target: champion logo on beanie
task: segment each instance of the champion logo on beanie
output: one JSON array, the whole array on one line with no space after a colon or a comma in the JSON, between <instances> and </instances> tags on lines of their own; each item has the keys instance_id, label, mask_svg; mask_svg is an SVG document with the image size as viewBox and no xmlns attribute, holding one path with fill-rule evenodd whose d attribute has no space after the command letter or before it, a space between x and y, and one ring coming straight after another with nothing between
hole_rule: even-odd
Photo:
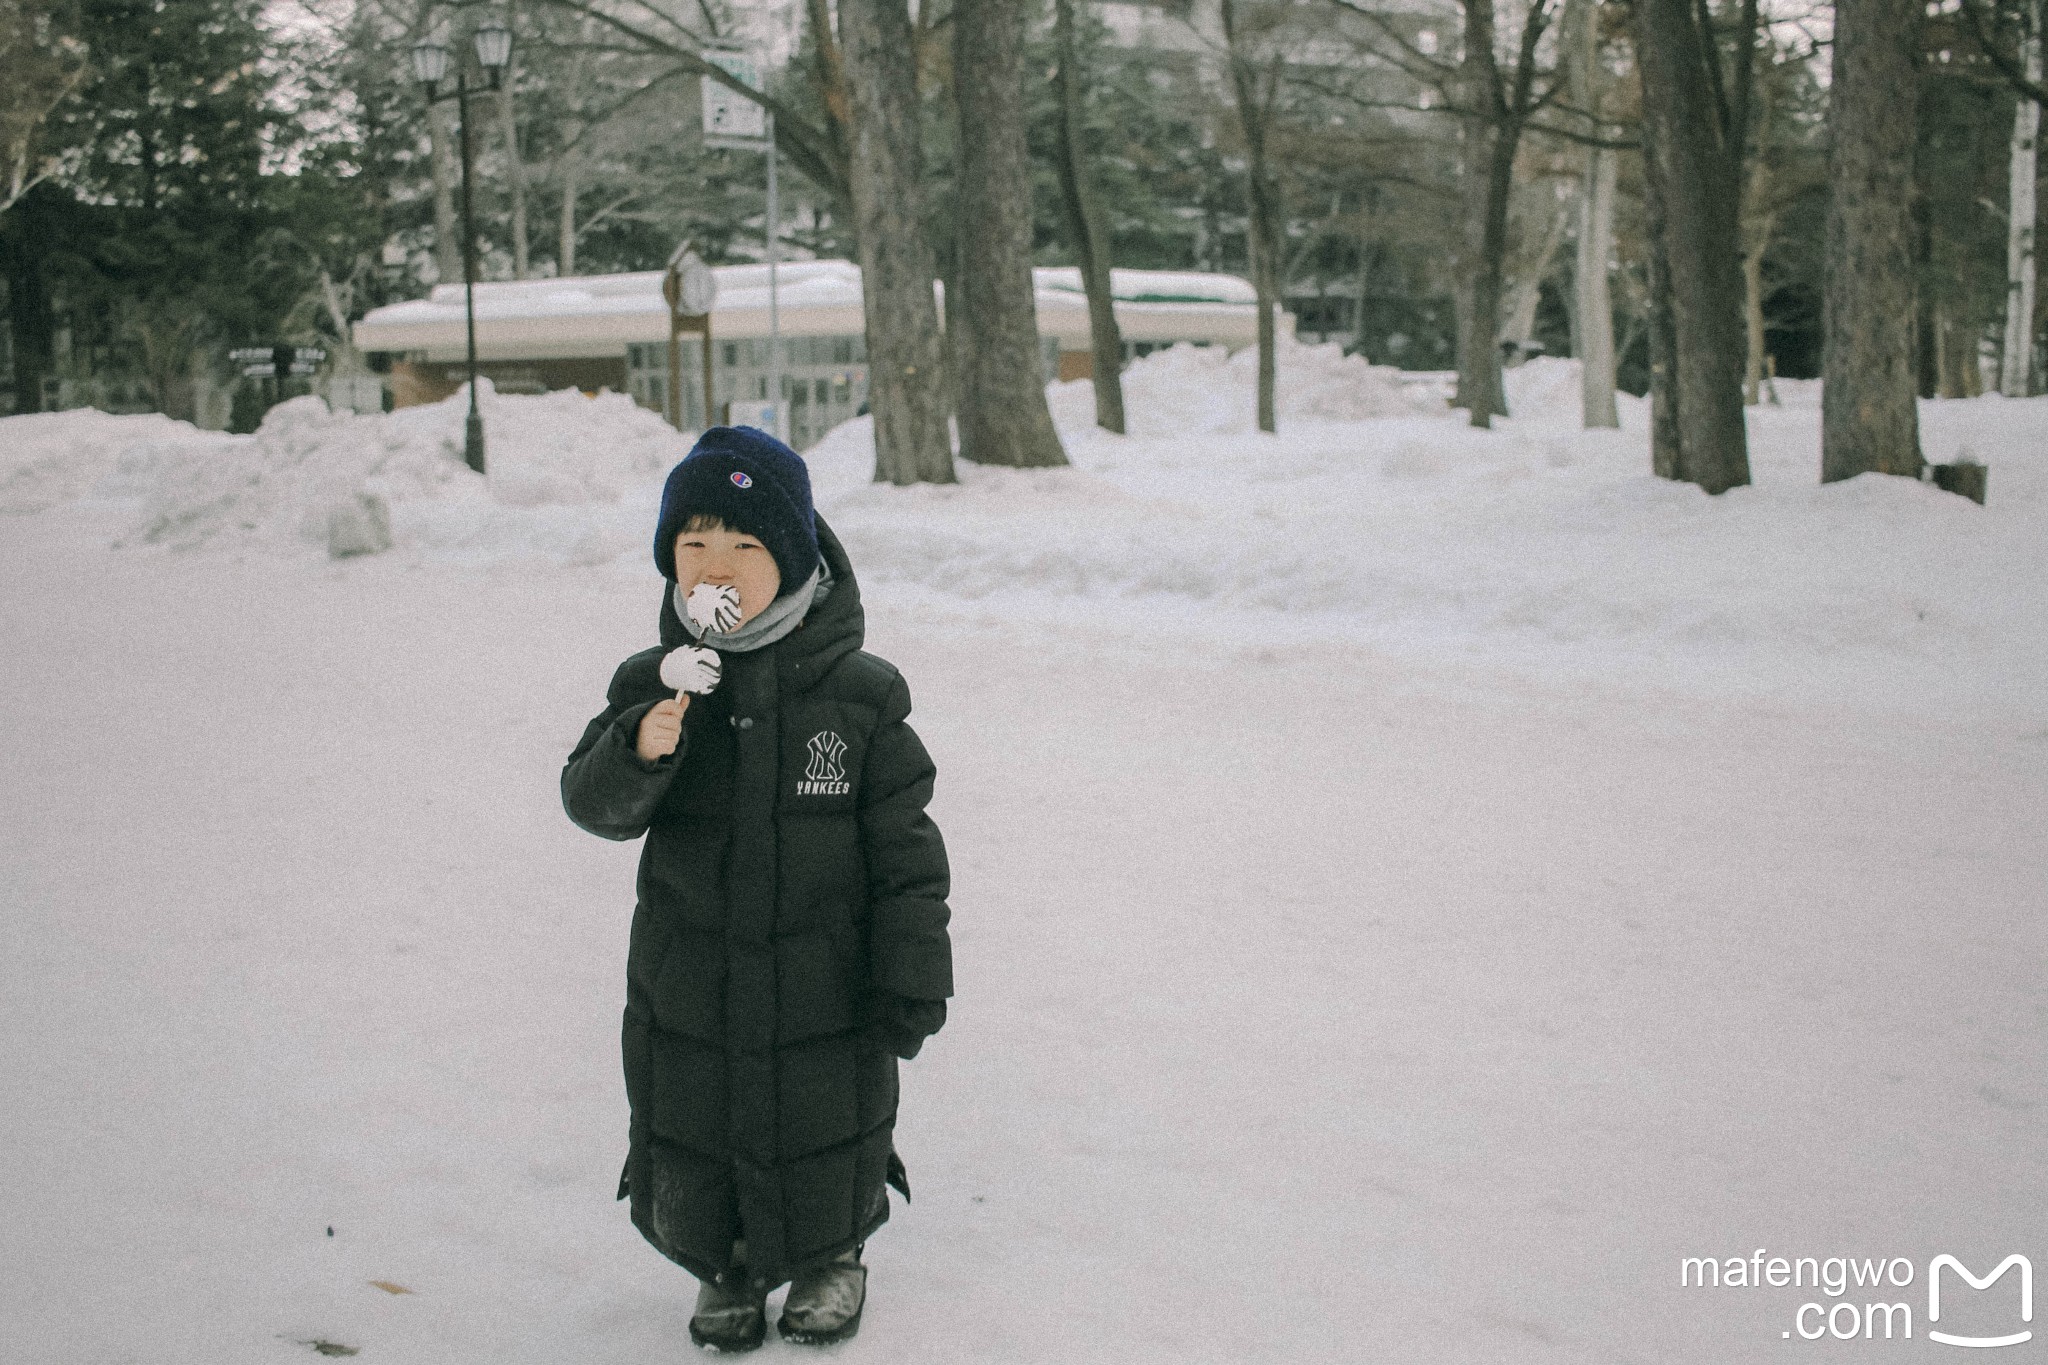
<instances>
[{"instance_id":1,"label":"champion logo on beanie","mask_svg":"<svg viewBox=\"0 0 2048 1365\"><path fill-rule=\"evenodd\" d=\"M665 578L675 579L674 539L692 516L709 513L740 532L757 537L775 560L781 580L780 594L792 592L809 579L819 562L809 475L802 457L769 433L745 427L713 427L703 433L687 457L670 472L665 484L653 549L656 564Z\"/></svg>"}]
</instances>

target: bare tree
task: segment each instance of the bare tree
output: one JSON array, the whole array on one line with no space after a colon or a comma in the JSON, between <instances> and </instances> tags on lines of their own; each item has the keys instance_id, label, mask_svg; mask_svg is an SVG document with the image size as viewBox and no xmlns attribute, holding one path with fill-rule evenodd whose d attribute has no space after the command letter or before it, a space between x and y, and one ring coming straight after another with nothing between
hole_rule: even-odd
<instances>
[{"instance_id":1,"label":"bare tree","mask_svg":"<svg viewBox=\"0 0 2048 1365\"><path fill-rule=\"evenodd\" d=\"M1635 19L1642 95L1647 217L1650 237L1653 470L1660 476L1698 484L1713 494L1749 482L1742 386L1745 351L1738 224L1740 150L1745 141L1755 0L1744 0L1743 44L1733 83L1725 79L1704 6L1681 0L1636 0Z\"/></svg>"},{"instance_id":2,"label":"bare tree","mask_svg":"<svg viewBox=\"0 0 2048 1365\"><path fill-rule=\"evenodd\" d=\"M1465 107L1462 182L1465 193L1465 267L1460 295L1466 321L1461 329L1458 403L1467 409L1473 426L1489 426L1493 415L1506 415L1499 346L1509 203L1520 137L1535 106L1536 57L1549 14L1548 0L1533 0L1522 13L1520 38L1512 73L1504 80L1496 50L1495 0L1463 0L1464 42L1462 82Z\"/></svg>"},{"instance_id":3,"label":"bare tree","mask_svg":"<svg viewBox=\"0 0 2048 1365\"><path fill-rule=\"evenodd\" d=\"M1014 466L1054 466L1068 463L1047 407L1041 364L1031 257L1033 225L1030 164L1024 123L1023 58L1024 10L1012 0L956 0L953 16L954 80L960 119L960 150L957 180L959 287L963 326L953 342L959 376L961 453L976 462Z\"/></svg>"},{"instance_id":4,"label":"bare tree","mask_svg":"<svg viewBox=\"0 0 2048 1365\"><path fill-rule=\"evenodd\" d=\"M1097 426L1121 434L1127 429L1121 384L1122 340L1114 309L1110 238L1088 161L1084 135L1085 79L1076 29L1075 0L1055 0L1055 33L1058 55L1056 80L1059 105L1057 168L1066 230L1079 265L1089 309L1093 384Z\"/></svg>"},{"instance_id":5,"label":"bare tree","mask_svg":"<svg viewBox=\"0 0 2048 1365\"><path fill-rule=\"evenodd\" d=\"M877 452L876 478L898 484L953 481L952 454L946 425L945 368L934 288L934 259L924 231L924 196L912 28L905 0L840 0L839 17L851 126L849 181L862 274L869 366L869 390Z\"/></svg>"},{"instance_id":6,"label":"bare tree","mask_svg":"<svg viewBox=\"0 0 2048 1365\"><path fill-rule=\"evenodd\" d=\"M1257 310L1258 365L1257 420L1259 431L1276 431L1276 313L1281 304L1279 258L1283 225L1277 190L1268 161L1268 144L1283 57L1272 45L1274 22L1267 16L1259 36L1245 31L1235 0L1219 0L1235 108L1247 151L1248 239Z\"/></svg>"},{"instance_id":7,"label":"bare tree","mask_svg":"<svg viewBox=\"0 0 2048 1365\"><path fill-rule=\"evenodd\" d=\"M2042 103L2024 92L2018 92L2009 158L2007 302L1999 388L2007 397L2023 397L2031 392L2037 264L2036 254L2038 138ZM2042 79L2042 0L2030 0L2026 15L2027 30L2019 60L2025 78L2037 83Z\"/></svg>"},{"instance_id":8,"label":"bare tree","mask_svg":"<svg viewBox=\"0 0 2048 1365\"><path fill-rule=\"evenodd\" d=\"M2008 199L2007 305L1999 389L2011 397L2031 392L2035 336L2038 138L2041 106L2048 103L2048 85L2043 85L2043 10L2040 0L1959 0L1962 21L1986 58L2018 97L2011 142Z\"/></svg>"},{"instance_id":9,"label":"bare tree","mask_svg":"<svg viewBox=\"0 0 2048 1365\"><path fill-rule=\"evenodd\" d=\"M1523 223L1521 251L1510 253L1504 264L1504 279L1510 282L1505 290L1501 335L1503 344L1525 352L1533 345L1543 286L1563 244L1573 214L1564 183L1548 179L1537 179L1526 185L1527 208L1523 216L1540 221Z\"/></svg>"},{"instance_id":10,"label":"bare tree","mask_svg":"<svg viewBox=\"0 0 2048 1365\"><path fill-rule=\"evenodd\" d=\"M1510 204L1516 159L1525 132L1537 131L1584 139L1593 135L1536 120L1560 93L1558 80L1539 65L1554 0L1511 0L1513 64L1502 68L1496 0L1462 0L1462 52L1457 63L1446 62L1421 49L1386 13L1360 0L1331 0L1339 9L1360 19L1376 36L1376 49L1383 58L1439 93L1439 110L1460 121L1459 182L1462 205L1458 288L1458 405L1466 409L1474 426L1489 427L1494 416L1506 414L1501 382L1500 342Z\"/></svg>"},{"instance_id":11,"label":"bare tree","mask_svg":"<svg viewBox=\"0 0 2048 1365\"><path fill-rule=\"evenodd\" d=\"M506 163L507 189L510 202L509 217L515 279L525 279L529 272L526 169L521 152L515 90L520 55L515 47L512 65L505 71L499 90L499 111ZM516 12L508 0L504 20L509 25L516 25Z\"/></svg>"},{"instance_id":12,"label":"bare tree","mask_svg":"<svg viewBox=\"0 0 2048 1365\"><path fill-rule=\"evenodd\" d=\"M1917 477L1922 465L1916 407L1913 187L1918 73L1916 67L1922 0L1837 0L1830 86L1829 199L1823 313L1824 327L1822 481L1834 481L1870 471Z\"/></svg>"},{"instance_id":13,"label":"bare tree","mask_svg":"<svg viewBox=\"0 0 2048 1365\"><path fill-rule=\"evenodd\" d=\"M543 0L558 10L580 15L625 40L631 50L665 59L679 73L718 83L740 97L755 102L774 117L776 147L793 168L842 206L850 205L847 139L842 136L839 111L845 92L826 87L828 122L822 127L800 109L766 91L753 89L703 56L706 45L723 37L715 20L720 6L699 5L699 22L694 26L651 0ZM830 33L829 0L808 0L814 40L821 22Z\"/></svg>"},{"instance_id":14,"label":"bare tree","mask_svg":"<svg viewBox=\"0 0 2048 1365\"><path fill-rule=\"evenodd\" d=\"M1614 148L1594 145L1581 148L1582 168L1577 207L1574 327L1575 350L1581 365L1582 424L1587 428L1618 428L1616 397L1616 356L1609 274L1614 245L1614 205L1618 175L1618 153ZM1588 113L1595 133L1612 136L1600 118L1608 84L1600 61L1601 33L1599 0L1567 0L1561 26L1567 97L1573 106Z\"/></svg>"},{"instance_id":15,"label":"bare tree","mask_svg":"<svg viewBox=\"0 0 2048 1365\"><path fill-rule=\"evenodd\" d=\"M433 258L438 282L445 284L463 280L462 240L457 228L455 197L459 176L454 107L451 101L435 101L426 108L429 137L429 160L433 195L434 237ZM438 20L434 0L415 0L408 25L407 44L416 43L435 34Z\"/></svg>"}]
</instances>

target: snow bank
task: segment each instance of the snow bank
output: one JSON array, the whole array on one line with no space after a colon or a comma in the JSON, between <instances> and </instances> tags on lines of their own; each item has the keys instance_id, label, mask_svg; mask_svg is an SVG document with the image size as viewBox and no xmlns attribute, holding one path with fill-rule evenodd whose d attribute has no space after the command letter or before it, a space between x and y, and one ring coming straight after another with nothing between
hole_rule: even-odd
<instances>
[{"instance_id":1,"label":"snow bank","mask_svg":"<svg viewBox=\"0 0 2048 1365\"><path fill-rule=\"evenodd\" d=\"M10 417L0 420L0 513L35 513L86 495L107 473L121 451L139 443L205 435L190 425L159 414L113 415L91 409Z\"/></svg>"},{"instance_id":2,"label":"snow bank","mask_svg":"<svg viewBox=\"0 0 2048 1365\"><path fill-rule=\"evenodd\" d=\"M1029 472L962 465L956 486L875 485L872 421L847 422L808 453L818 504L849 544L865 579L1051 629L1081 619L1109 628L1328 638L1582 673L1709 678L1730 686L1805 687L1823 673L1861 676L1897 698L1953 697L1958 687L2014 692L2048 680L2048 571L2037 551L2048 502L2048 400L1984 399L1923 405L1923 441L1930 461L1970 456L1991 466L1988 508L1917 483L1876 477L1818 485L1819 411L1806 387L1749 414L1754 485L1718 497L1651 477L1641 405L1626 401L1621 431L1580 431L1576 363L1538 358L1507 376L1515 417L1479 432L1390 372L1325 346L1282 345L1279 436L1251 431L1256 356L1183 346L1137 361L1125 375L1132 435L1099 432L1087 382L1048 390L1073 466ZM465 399L378 416L332 415L314 398L281 405L252 437L215 436L162 420L75 414L0 422L11 506L38 507L80 489L131 499L132 542L177 547L261 545L308 557L381 546L441 559L607 564L641 575L662 473L686 451L684 439L624 397L485 395L489 479L461 463Z\"/></svg>"},{"instance_id":3,"label":"snow bank","mask_svg":"<svg viewBox=\"0 0 2048 1365\"><path fill-rule=\"evenodd\" d=\"M1805 404L1751 410L1752 486L1717 497L1651 476L1640 407L1625 408L1623 431L1579 431L1576 365L1551 361L1522 367L1510 396L1524 415L1479 432L1453 416L1326 421L1282 417L1278 437L1253 432L1112 436L1062 413L1072 469L1021 471L962 465L957 486L898 489L865 481L874 457L866 421L836 431L811 457L822 506L868 576L1056 631L1070 619L1271 639L1350 638L1381 648L1510 663L1519 667L1779 691L1863 683L1902 703L1987 693L2016 697L2048 680L2048 569L2036 551L2048 503L2048 399L1927 403L1922 413L1929 460L1968 454L1992 466L1988 508L1914 482L1873 476L1824 487L1818 484L1818 409ZM1146 433L1162 431L1162 403L1183 405L1189 431L1205 431L1203 379L1229 370L1170 352L1132 367Z\"/></svg>"},{"instance_id":4,"label":"snow bank","mask_svg":"<svg viewBox=\"0 0 2048 1365\"><path fill-rule=\"evenodd\" d=\"M111 418L88 410L6 422L10 439L18 422L34 421L27 456L8 458L23 473L9 482L10 500L31 509L85 494L136 500L133 540L183 549L222 544L319 553L328 549L336 518L366 504L379 508L397 545L473 558L540 557L580 563L602 562L645 540L642 510L653 484L685 451L683 440L658 417L616 393L589 398L571 389L543 396L497 395L484 380L481 398L487 442L487 477L472 472L462 460L468 396L462 392L442 403L373 415L334 413L317 397L299 397L273 408L253 436L208 433L167 419Z\"/></svg>"},{"instance_id":5,"label":"snow bank","mask_svg":"<svg viewBox=\"0 0 2048 1365\"><path fill-rule=\"evenodd\" d=\"M1503 372L1503 385L1511 420L1522 426L1539 426L1577 430L1583 426L1582 365L1578 359L1539 355ZM1644 399L1619 391L1616 396L1618 415L1624 429L1647 430L1647 403Z\"/></svg>"},{"instance_id":6,"label":"snow bank","mask_svg":"<svg viewBox=\"0 0 2048 1365\"><path fill-rule=\"evenodd\" d=\"M1135 362L1122 377L1130 435L1155 437L1248 432L1256 429L1257 351L1251 347L1230 355L1221 347L1199 347L1184 342ZM1413 415L1439 409L1404 389L1400 371L1345 354L1338 343L1309 345L1281 336L1276 353L1275 403L1278 420L1352 421ZM1048 396L1056 423L1063 428L1087 428L1094 420L1093 381L1083 379L1050 386Z\"/></svg>"}]
</instances>

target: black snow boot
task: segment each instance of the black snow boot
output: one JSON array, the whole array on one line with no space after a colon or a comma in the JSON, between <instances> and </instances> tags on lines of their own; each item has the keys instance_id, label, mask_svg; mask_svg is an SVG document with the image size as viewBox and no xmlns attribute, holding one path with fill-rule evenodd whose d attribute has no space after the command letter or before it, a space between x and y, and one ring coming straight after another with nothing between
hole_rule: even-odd
<instances>
[{"instance_id":1,"label":"black snow boot","mask_svg":"<svg viewBox=\"0 0 2048 1365\"><path fill-rule=\"evenodd\" d=\"M820 1345L847 1340L858 1332L864 1305L867 1268L858 1261L861 1248L855 1248L799 1273L793 1281L777 1325L783 1339L799 1344Z\"/></svg>"},{"instance_id":2,"label":"black snow boot","mask_svg":"<svg viewBox=\"0 0 2048 1365\"><path fill-rule=\"evenodd\" d=\"M718 1280L702 1282L689 1328L691 1339L699 1347L722 1352L746 1352L761 1346L765 1338L765 1293L756 1290L745 1282L745 1273L742 1268Z\"/></svg>"}]
</instances>

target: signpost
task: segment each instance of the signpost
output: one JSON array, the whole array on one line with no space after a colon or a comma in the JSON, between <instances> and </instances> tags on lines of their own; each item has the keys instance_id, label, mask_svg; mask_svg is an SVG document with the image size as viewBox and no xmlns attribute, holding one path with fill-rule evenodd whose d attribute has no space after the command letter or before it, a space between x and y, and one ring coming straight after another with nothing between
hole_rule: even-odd
<instances>
[{"instance_id":1,"label":"signpost","mask_svg":"<svg viewBox=\"0 0 2048 1365\"><path fill-rule=\"evenodd\" d=\"M713 371L711 313L716 297L716 283L711 271L687 242L680 244L669 260L661 289L670 311L671 327L668 348L668 405L670 422L679 432L685 423L681 392L680 336L686 331L701 332L702 360L703 414L705 428L715 424L713 413Z\"/></svg>"},{"instance_id":2,"label":"signpost","mask_svg":"<svg viewBox=\"0 0 2048 1365\"><path fill-rule=\"evenodd\" d=\"M326 357L325 349L281 344L270 347L237 348L230 351L230 359L240 366L243 377L273 380L273 402L282 401L284 381L289 377L304 377L313 375Z\"/></svg>"},{"instance_id":3,"label":"signpost","mask_svg":"<svg viewBox=\"0 0 2048 1365\"><path fill-rule=\"evenodd\" d=\"M702 78L702 118L706 146L763 152L767 159L767 195L765 240L769 279L770 347L769 375L770 425L778 439L787 440L779 322L778 281L779 241L778 158L775 146L774 117L759 103L745 97L709 77ZM731 50L705 50L704 59L754 91L762 88L759 62L749 53Z\"/></svg>"}]
</instances>

